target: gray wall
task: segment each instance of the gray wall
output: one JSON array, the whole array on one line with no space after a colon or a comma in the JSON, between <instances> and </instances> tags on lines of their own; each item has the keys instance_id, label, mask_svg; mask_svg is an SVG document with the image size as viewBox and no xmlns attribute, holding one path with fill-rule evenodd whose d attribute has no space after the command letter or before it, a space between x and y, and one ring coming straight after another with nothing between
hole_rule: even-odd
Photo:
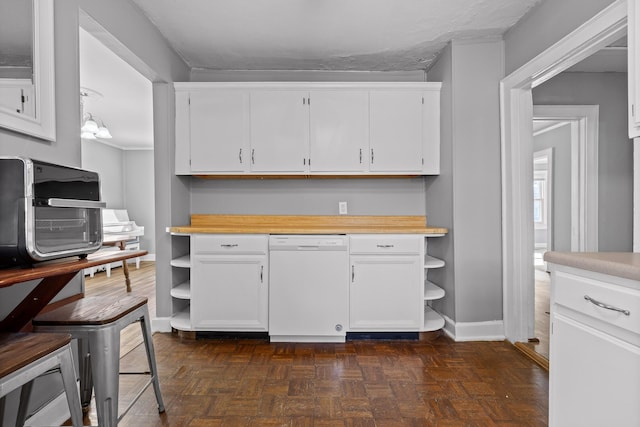
<instances>
[{"instance_id":1,"label":"gray wall","mask_svg":"<svg viewBox=\"0 0 640 427\"><path fill-rule=\"evenodd\" d=\"M503 45L501 40L485 40L472 42L453 42L429 73L429 79L442 81L446 88L442 103L442 131L441 176L430 179L426 187L427 215L432 224L452 226L450 235L443 239L429 239L429 251L436 256L443 255L447 264L442 273L437 270L433 272L433 280L437 285L441 279L447 293L454 287L436 307L457 322L482 322L502 319L501 232L499 90L498 84L503 75Z\"/></svg>"},{"instance_id":2,"label":"gray wall","mask_svg":"<svg viewBox=\"0 0 640 427\"><path fill-rule=\"evenodd\" d=\"M546 0L533 9L505 34L505 75L509 74L570 33L613 2L615 0Z\"/></svg>"},{"instance_id":3,"label":"gray wall","mask_svg":"<svg viewBox=\"0 0 640 427\"><path fill-rule=\"evenodd\" d=\"M533 137L533 152L549 148L553 148L553 166L552 170L553 182L552 194L553 200L552 209L553 223L553 250L560 251L571 251L571 129L570 125L565 125ZM546 240L546 229L544 229L544 237Z\"/></svg>"},{"instance_id":4,"label":"gray wall","mask_svg":"<svg viewBox=\"0 0 640 427\"><path fill-rule=\"evenodd\" d=\"M125 209L125 198L124 191L125 187L124 160L124 154L122 150L93 140L83 140L81 144L82 149L81 160L81 164L82 168L94 171L98 173L100 178L102 200L106 203L106 207L110 209Z\"/></svg>"},{"instance_id":5,"label":"gray wall","mask_svg":"<svg viewBox=\"0 0 640 427\"><path fill-rule=\"evenodd\" d=\"M423 178L373 179L306 179L242 180L230 181L193 178L191 185L191 199L192 213L262 214L321 215L338 215L338 201L348 202L348 213L352 215L425 215L425 195Z\"/></svg>"},{"instance_id":6,"label":"gray wall","mask_svg":"<svg viewBox=\"0 0 640 427\"><path fill-rule=\"evenodd\" d=\"M145 234L140 239L141 249L147 250L151 256L155 256L156 249L155 240L155 215L154 166L154 150L126 150L124 153L124 166L125 186L124 190L125 200L124 206L128 211L130 219L134 221L140 226L145 226Z\"/></svg>"},{"instance_id":7,"label":"gray wall","mask_svg":"<svg viewBox=\"0 0 640 427\"><path fill-rule=\"evenodd\" d=\"M563 73L533 90L533 104L599 105L600 120L599 125L598 184L599 199L598 218L598 229L599 251L632 251L633 179L633 146L627 135L627 73Z\"/></svg>"},{"instance_id":8,"label":"gray wall","mask_svg":"<svg viewBox=\"0 0 640 427\"><path fill-rule=\"evenodd\" d=\"M56 142L48 142L0 128L0 155L20 155L71 166L81 167L80 115L79 88L78 28L80 20L79 7L109 34L113 35L112 46L129 56L127 60L139 71L154 82L154 128L156 154L153 162L162 166L160 176L156 178L155 189L161 190L156 198L157 216L155 233L165 235L164 227L173 223L172 214L182 221L182 216L188 209L188 203L181 199L184 189L172 174L173 156L172 108L173 101L170 86L162 82L185 81L189 79L189 70L179 56L172 51L164 38L135 5L128 0L114 0L107 2L99 0L67 0L54 2L55 22L55 68ZM0 290L0 310L6 313L17 304L28 286L15 286ZM63 292L72 294L80 292L82 282L79 276ZM169 274L159 275L158 282L164 281L166 287L157 292L169 296ZM163 249L163 261L169 266L170 247L167 243ZM168 315L168 308L163 312L159 304L158 315ZM11 415L11 403L15 404L15 395L9 405L7 416ZM171 209L174 196L178 201L176 209Z\"/></svg>"},{"instance_id":9,"label":"gray wall","mask_svg":"<svg viewBox=\"0 0 640 427\"><path fill-rule=\"evenodd\" d=\"M156 251L155 239L154 150L123 150L93 140L87 141L82 140L82 167L99 173L101 181L102 195L103 199L107 204L107 208L114 209L127 209L130 219L145 227L145 234L140 238L141 249L147 250L153 258Z\"/></svg>"}]
</instances>

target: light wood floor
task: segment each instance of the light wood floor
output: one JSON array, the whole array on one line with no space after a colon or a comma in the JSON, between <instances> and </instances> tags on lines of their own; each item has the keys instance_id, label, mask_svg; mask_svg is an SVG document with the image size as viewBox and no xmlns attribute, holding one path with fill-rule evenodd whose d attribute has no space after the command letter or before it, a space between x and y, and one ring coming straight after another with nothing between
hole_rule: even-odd
<instances>
[{"instance_id":1,"label":"light wood floor","mask_svg":"<svg viewBox=\"0 0 640 427\"><path fill-rule=\"evenodd\" d=\"M166 413L157 414L153 391L148 389L121 422L119 426L338 426L342 427L443 426L547 426L548 398L548 373L506 342L471 342L457 343L444 336L430 340L356 340L341 344L272 344L266 339L240 339L224 338L189 340L181 339L177 334L155 333L154 340ZM108 280L103 272L87 280L86 295L98 295L104 293L125 295L122 273L118 268ZM122 352L121 371L146 370L144 351L132 333L128 336L123 335L123 345L133 349ZM153 264L146 264L139 270L130 268L133 293L149 295L152 311L154 274ZM121 405L129 401L146 377L125 375L120 378ZM84 422L96 425L94 405Z\"/></svg>"}]
</instances>

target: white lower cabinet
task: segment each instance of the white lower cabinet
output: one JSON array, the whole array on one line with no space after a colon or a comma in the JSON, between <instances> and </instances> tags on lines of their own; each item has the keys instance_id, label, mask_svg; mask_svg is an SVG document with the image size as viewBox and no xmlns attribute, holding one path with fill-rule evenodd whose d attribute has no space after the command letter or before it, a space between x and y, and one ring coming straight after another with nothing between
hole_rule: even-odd
<instances>
[{"instance_id":1,"label":"white lower cabinet","mask_svg":"<svg viewBox=\"0 0 640 427\"><path fill-rule=\"evenodd\" d=\"M610 283L588 272L583 276L556 270L556 266L549 264L552 272L549 398L549 426L607 426L628 427L640 425L640 411L637 406L640 395L640 323L637 318L640 307L640 285L635 289ZM625 279L613 278L617 282L632 282ZM615 311L616 307L627 312Z\"/></svg>"},{"instance_id":2,"label":"white lower cabinet","mask_svg":"<svg viewBox=\"0 0 640 427\"><path fill-rule=\"evenodd\" d=\"M268 278L267 235L241 235L235 236L195 235L192 244L192 255L191 320L194 330L221 331L268 331Z\"/></svg>"},{"instance_id":3,"label":"white lower cabinet","mask_svg":"<svg viewBox=\"0 0 640 427\"><path fill-rule=\"evenodd\" d=\"M381 332L392 331L417 331L421 330L422 291L421 236L358 235L351 237L349 315L349 331Z\"/></svg>"},{"instance_id":4,"label":"white lower cabinet","mask_svg":"<svg viewBox=\"0 0 640 427\"><path fill-rule=\"evenodd\" d=\"M172 288L170 292L172 299L172 310L173 314L170 321L171 327L177 330L184 331L190 331L192 328L191 324L190 307L191 296L190 275L191 260L189 255L190 239L190 234L171 233L172 245L177 254L170 262L172 268L171 274Z\"/></svg>"}]
</instances>

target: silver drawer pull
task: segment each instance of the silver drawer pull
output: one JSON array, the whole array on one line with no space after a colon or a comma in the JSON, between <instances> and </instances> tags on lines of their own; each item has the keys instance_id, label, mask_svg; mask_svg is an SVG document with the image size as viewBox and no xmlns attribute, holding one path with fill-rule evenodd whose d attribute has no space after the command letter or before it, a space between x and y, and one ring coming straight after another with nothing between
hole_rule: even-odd
<instances>
[{"instance_id":1,"label":"silver drawer pull","mask_svg":"<svg viewBox=\"0 0 640 427\"><path fill-rule=\"evenodd\" d=\"M237 244L222 244L219 246L226 248L231 248L236 247L239 245Z\"/></svg>"},{"instance_id":2,"label":"silver drawer pull","mask_svg":"<svg viewBox=\"0 0 640 427\"><path fill-rule=\"evenodd\" d=\"M380 248L392 248L395 246L392 244L388 244L382 245L378 244L377 247Z\"/></svg>"},{"instance_id":3,"label":"silver drawer pull","mask_svg":"<svg viewBox=\"0 0 640 427\"><path fill-rule=\"evenodd\" d=\"M630 311L612 306L601 302L596 300L592 298L587 295L584 295L584 299L601 308L618 312L622 313L627 316L631 315L630 314Z\"/></svg>"}]
</instances>

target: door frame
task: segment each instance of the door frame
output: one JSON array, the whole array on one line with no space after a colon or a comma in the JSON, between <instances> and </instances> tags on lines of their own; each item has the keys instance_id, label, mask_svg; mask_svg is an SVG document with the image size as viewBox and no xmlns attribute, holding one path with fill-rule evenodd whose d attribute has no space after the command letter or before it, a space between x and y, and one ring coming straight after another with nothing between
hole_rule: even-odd
<instances>
[{"instance_id":1,"label":"door frame","mask_svg":"<svg viewBox=\"0 0 640 427\"><path fill-rule=\"evenodd\" d=\"M532 264L533 256L532 180L533 174L532 153L532 126L533 110L531 89L539 85L591 55L626 34L627 20L627 0L617 0L588 21L524 65L500 81L502 197L502 230L503 310L505 337L512 342L527 341L529 333L529 307L534 304L529 291L534 280Z\"/></svg>"},{"instance_id":2,"label":"door frame","mask_svg":"<svg viewBox=\"0 0 640 427\"><path fill-rule=\"evenodd\" d=\"M598 173L599 125L599 105L533 105L533 120L557 120L570 123L571 131L571 251L598 251Z\"/></svg>"}]
</instances>

